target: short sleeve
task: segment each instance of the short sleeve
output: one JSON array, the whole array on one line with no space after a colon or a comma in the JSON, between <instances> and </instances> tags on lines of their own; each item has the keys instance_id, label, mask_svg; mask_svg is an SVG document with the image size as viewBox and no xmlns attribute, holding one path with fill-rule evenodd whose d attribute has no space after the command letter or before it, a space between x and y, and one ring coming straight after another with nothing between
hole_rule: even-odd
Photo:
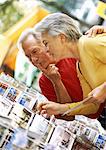
<instances>
[{"instance_id":1,"label":"short sleeve","mask_svg":"<svg viewBox=\"0 0 106 150\"><path fill-rule=\"evenodd\" d=\"M39 85L42 93L48 100L56 102L57 100L56 94L55 93L54 88L52 84L48 78L47 78L43 75L42 75L39 81Z\"/></svg>"}]
</instances>

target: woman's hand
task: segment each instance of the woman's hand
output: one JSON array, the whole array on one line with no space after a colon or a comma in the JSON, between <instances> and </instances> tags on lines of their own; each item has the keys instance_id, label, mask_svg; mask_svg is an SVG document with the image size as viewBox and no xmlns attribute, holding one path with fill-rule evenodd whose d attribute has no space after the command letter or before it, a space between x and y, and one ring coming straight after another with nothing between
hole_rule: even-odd
<instances>
[{"instance_id":1,"label":"woman's hand","mask_svg":"<svg viewBox=\"0 0 106 150\"><path fill-rule=\"evenodd\" d=\"M42 114L55 115L63 114L63 113L69 109L69 108L68 104L61 104L49 101L45 102L43 102L39 104L38 104L37 108L40 112Z\"/></svg>"},{"instance_id":2,"label":"woman's hand","mask_svg":"<svg viewBox=\"0 0 106 150\"><path fill-rule=\"evenodd\" d=\"M93 37L97 35L98 34L106 33L106 27L97 25L94 26L88 30L85 34L89 37Z\"/></svg>"},{"instance_id":3,"label":"woman's hand","mask_svg":"<svg viewBox=\"0 0 106 150\"><path fill-rule=\"evenodd\" d=\"M105 102L106 100L106 82L96 88L90 92L88 96L93 96L93 98L88 102L92 102L99 103L100 104Z\"/></svg>"}]
</instances>

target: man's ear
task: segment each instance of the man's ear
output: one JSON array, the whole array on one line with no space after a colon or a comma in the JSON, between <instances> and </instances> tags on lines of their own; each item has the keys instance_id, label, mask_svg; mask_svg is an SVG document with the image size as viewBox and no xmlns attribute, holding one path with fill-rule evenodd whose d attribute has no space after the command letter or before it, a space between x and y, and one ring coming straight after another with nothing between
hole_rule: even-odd
<instances>
[{"instance_id":1,"label":"man's ear","mask_svg":"<svg viewBox=\"0 0 106 150\"><path fill-rule=\"evenodd\" d=\"M65 43L67 39L67 37L63 34L62 33L58 35L62 43Z\"/></svg>"}]
</instances>

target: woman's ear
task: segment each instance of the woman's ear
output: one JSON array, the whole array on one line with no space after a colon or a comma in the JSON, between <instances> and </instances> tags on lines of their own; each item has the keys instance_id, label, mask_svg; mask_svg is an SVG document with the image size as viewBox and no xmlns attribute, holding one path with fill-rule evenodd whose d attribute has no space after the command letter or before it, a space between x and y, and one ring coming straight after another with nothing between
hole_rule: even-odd
<instances>
[{"instance_id":1,"label":"woman's ear","mask_svg":"<svg viewBox=\"0 0 106 150\"><path fill-rule=\"evenodd\" d=\"M62 43L65 43L67 41L67 37L63 34L62 33L58 35Z\"/></svg>"}]
</instances>

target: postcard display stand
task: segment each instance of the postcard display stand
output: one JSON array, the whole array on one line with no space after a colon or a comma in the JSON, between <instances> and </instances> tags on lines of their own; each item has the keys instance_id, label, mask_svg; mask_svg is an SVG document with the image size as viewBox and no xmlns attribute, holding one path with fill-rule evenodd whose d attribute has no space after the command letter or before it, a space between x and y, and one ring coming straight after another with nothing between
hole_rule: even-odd
<instances>
[{"instance_id":1,"label":"postcard display stand","mask_svg":"<svg viewBox=\"0 0 106 150\"><path fill-rule=\"evenodd\" d=\"M36 110L36 106L40 101L44 101L47 100L44 96L37 91L31 88L26 87L23 83L19 83L13 78L3 73L0 76L0 149L3 150L58 150L91 150L89 149L96 150L106 150L106 133L101 133L95 128L93 128L89 126L84 122L83 122L76 120L68 122L66 121L62 121L58 122L58 119L55 119L53 115L49 119L45 117L38 114L37 114Z\"/></svg>"}]
</instances>

